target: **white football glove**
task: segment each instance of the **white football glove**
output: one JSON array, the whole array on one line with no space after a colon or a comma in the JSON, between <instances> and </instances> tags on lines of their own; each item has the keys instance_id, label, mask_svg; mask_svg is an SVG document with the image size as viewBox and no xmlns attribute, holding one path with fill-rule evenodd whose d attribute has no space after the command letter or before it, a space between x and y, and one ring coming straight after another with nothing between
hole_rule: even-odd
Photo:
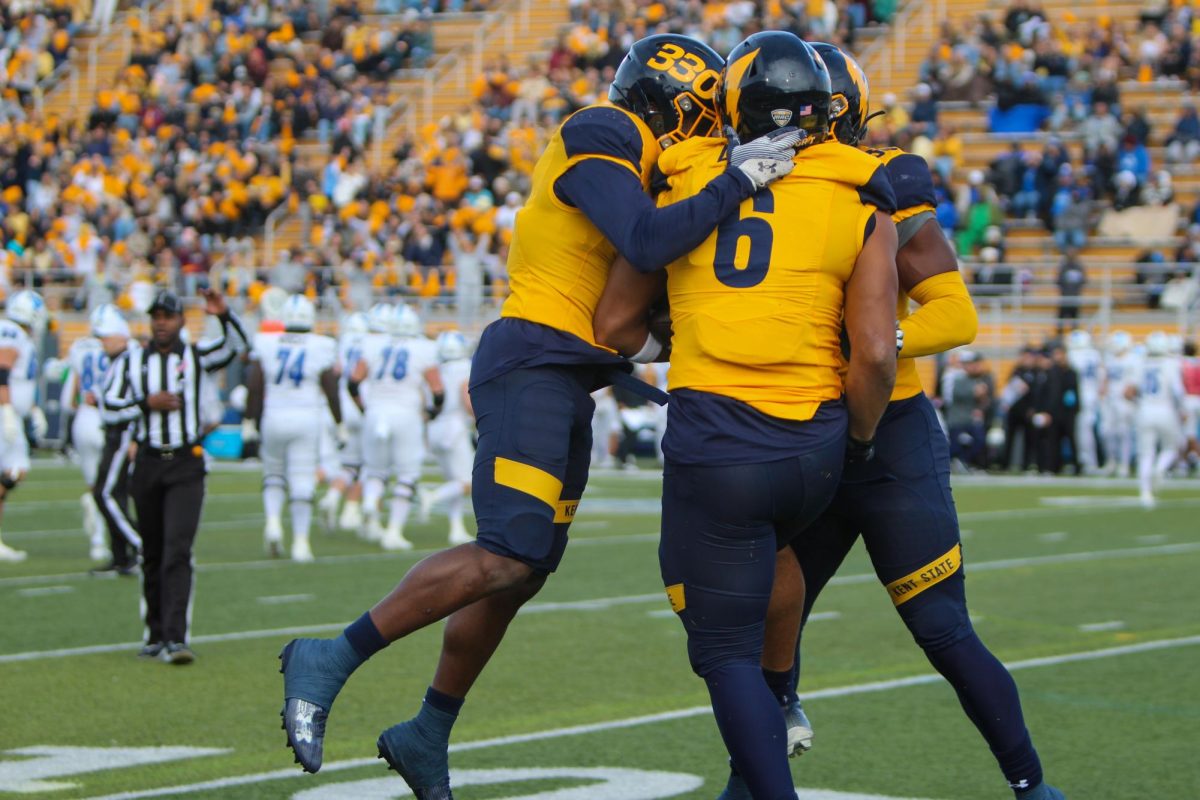
<instances>
[{"instance_id":1,"label":"white football glove","mask_svg":"<svg viewBox=\"0 0 1200 800\"><path fill-rule=\"evenodd\" d=\"M899 321L896 322L896 351L898 355L902 351L904 343L904 332L900 325Z\"/></svg>"},{"instance_id":2,"label":"white football glove","mask_svg":"<svg viewBox=\"0 0 1200 800\"><path fill-rule=\"evenodd\" d=\"M244 418L241 427L242 444L247 444L259 441L259 432L256 424L254 420L249 418Z\"/></svg>"},{"instance_id":3,"label":"white football glove","mask_svg":"<svg viewBox=\"0 0 1200 800\"><path fill-rule=\"evenodd\" d=\"M34 406L30 413L29 418L34 439L37 442L42 442L48 431L48 421L43 411L40 407Z\"/></svg>"},{"instance_id":4,"label":"white football glove","mask_svg":"<svg viewBox=\"0 0 1200 800\"><path fill-rule=\"evenodd\" d=\"M760 137L746 144L741 144L731 129L727 128L726 132L729 143L729 168L737 168L750 179L757 190L789 174L793 169L797 146L807 137L806 133L794 127L787 127Z\"/></svg>"},{"instance_id":5,"label":"white football glove","mask_svg":"<svg viewBox=\"0 0 1200 800\"><path fill-rule=\"evenodd\" d=\"M11 404L4 404L0 409L0 433L6 441L10 443L18 441L23 434L23 428L21 419Z\"/></svg>"}]
</instances>

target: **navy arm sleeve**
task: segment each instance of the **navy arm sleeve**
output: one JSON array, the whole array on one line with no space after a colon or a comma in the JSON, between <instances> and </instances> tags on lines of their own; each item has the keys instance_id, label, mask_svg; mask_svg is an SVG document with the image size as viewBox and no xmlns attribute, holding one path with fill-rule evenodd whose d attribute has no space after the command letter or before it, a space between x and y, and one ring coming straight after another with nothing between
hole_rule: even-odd
<instances>
[{"instance_id":1,"label":"navy arm sleeve","mask_svg":"<svg viewBox=\"0 0 1200 800\"><path fill-rule=\"evenodd\" d=\"M555 186L558 197L580 209L630 263L640 272L647 273L661 269L700 245L727 216L735 212L742 201L754 193L749 178L731 172L724 173L711 180L700 193L686 200L659 208L645 192L637 178L626 168L598 158L577 163L560 178Z\"/></svg>"}]
</instances>

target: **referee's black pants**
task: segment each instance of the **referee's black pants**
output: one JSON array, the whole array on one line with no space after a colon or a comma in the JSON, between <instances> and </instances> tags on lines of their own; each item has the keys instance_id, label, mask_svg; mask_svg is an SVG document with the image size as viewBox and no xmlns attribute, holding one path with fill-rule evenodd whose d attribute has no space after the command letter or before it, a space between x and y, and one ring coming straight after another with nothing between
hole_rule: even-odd
<instances>
[{"instance_id":1,"label":"referee's black pants","mask_svg":"<svg viewBox=\"0 0 1200 800\"><path fill-rule=\"evenodd\" d=\"M132 489L142 539L145 622L149 632L148 643L187 642L193 579L192 552L200 518L205 489L205 460L189 451L177 451L173 458L162 458L142 447L135 462Z\"/></svg>"},{"instance_id":2,"label":"referee's black pants","mask_svg":"<svg viewBox=\"0 0 1200 800\"><path fill-rule=\"evenodd\" d=\"M106 523L113 561L117 567L127 567L135 565L137 555L141 548L141 540L136 526L129 515L129 478L129 448L132 437L132 427L127 425L119 427L105 427L105 445L101 455L95 483L93 487L93 498Z\"/></svg>"}]
</instances>

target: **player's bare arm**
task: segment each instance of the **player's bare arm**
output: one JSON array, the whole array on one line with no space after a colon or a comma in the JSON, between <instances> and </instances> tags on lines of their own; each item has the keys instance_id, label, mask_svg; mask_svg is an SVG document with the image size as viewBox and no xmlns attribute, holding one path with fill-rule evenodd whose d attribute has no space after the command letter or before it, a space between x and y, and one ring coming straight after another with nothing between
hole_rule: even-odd
<instances>
[{"instance_id":1,"label":"player's bare arm","mask_svg":"<svg viewBox=\"0 0 1200 800\"><path fill-rule=\"evenodd\" d=\"M339 382L340 375L338 370L331 368L323 371L320 375L320 385L329 407L335 423L340 425L342 421L342 412L340 399Z\"/></svg>"},{"instance_id":2,"label":"player's bare arm","mask_svg":"<svg viewBox=\"0 0 1200 800\"><path fill-rule=\"evenodd\" d=\"M850 415L849 434L855 441L870 442L894 388L896 365L895 338L895 306L898 294L898 278L895 264L897 237L895 225L887 214L876 212L874 229L859 255L854 271L846 286L845 321L851 347L851 357L845 385L847 407Z\"/></svg>"},{"instance_id":3,"label":"player's bare arm","mask_svg":"<svg viewBox=\"0 0 1200 800\"><path fill-rule=\"evenodd\" d=\"M637 271L624 257L618 256L613 263L593 319L594 335L597 343L615 350L627 358L633 357L651 344L650 308L662 296L666 287L666 274L661 272L647 274Z\"/></svg>"}]
</instances>

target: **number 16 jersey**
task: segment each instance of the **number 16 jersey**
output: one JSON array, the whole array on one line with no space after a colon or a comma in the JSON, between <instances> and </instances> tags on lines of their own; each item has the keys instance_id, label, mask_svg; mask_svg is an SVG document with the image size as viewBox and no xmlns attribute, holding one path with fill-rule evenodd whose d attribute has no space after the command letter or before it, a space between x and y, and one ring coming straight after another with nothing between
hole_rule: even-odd
<instances>
[{"instance_id":1,"label":"number 16 jersey","mask_svg":"<svg viewBox=\"0 0 1200 800\"><path fill-rule=\"evenodd\" d=\"M326 370L334 367L337 362L337 344L332 338L317 333L259 333L254 340L250 358L259 362L263 371L265 386L264 413L285 409L318 410L327 404L320 385L320 376Z\"/></svg>"}]
</instances>

